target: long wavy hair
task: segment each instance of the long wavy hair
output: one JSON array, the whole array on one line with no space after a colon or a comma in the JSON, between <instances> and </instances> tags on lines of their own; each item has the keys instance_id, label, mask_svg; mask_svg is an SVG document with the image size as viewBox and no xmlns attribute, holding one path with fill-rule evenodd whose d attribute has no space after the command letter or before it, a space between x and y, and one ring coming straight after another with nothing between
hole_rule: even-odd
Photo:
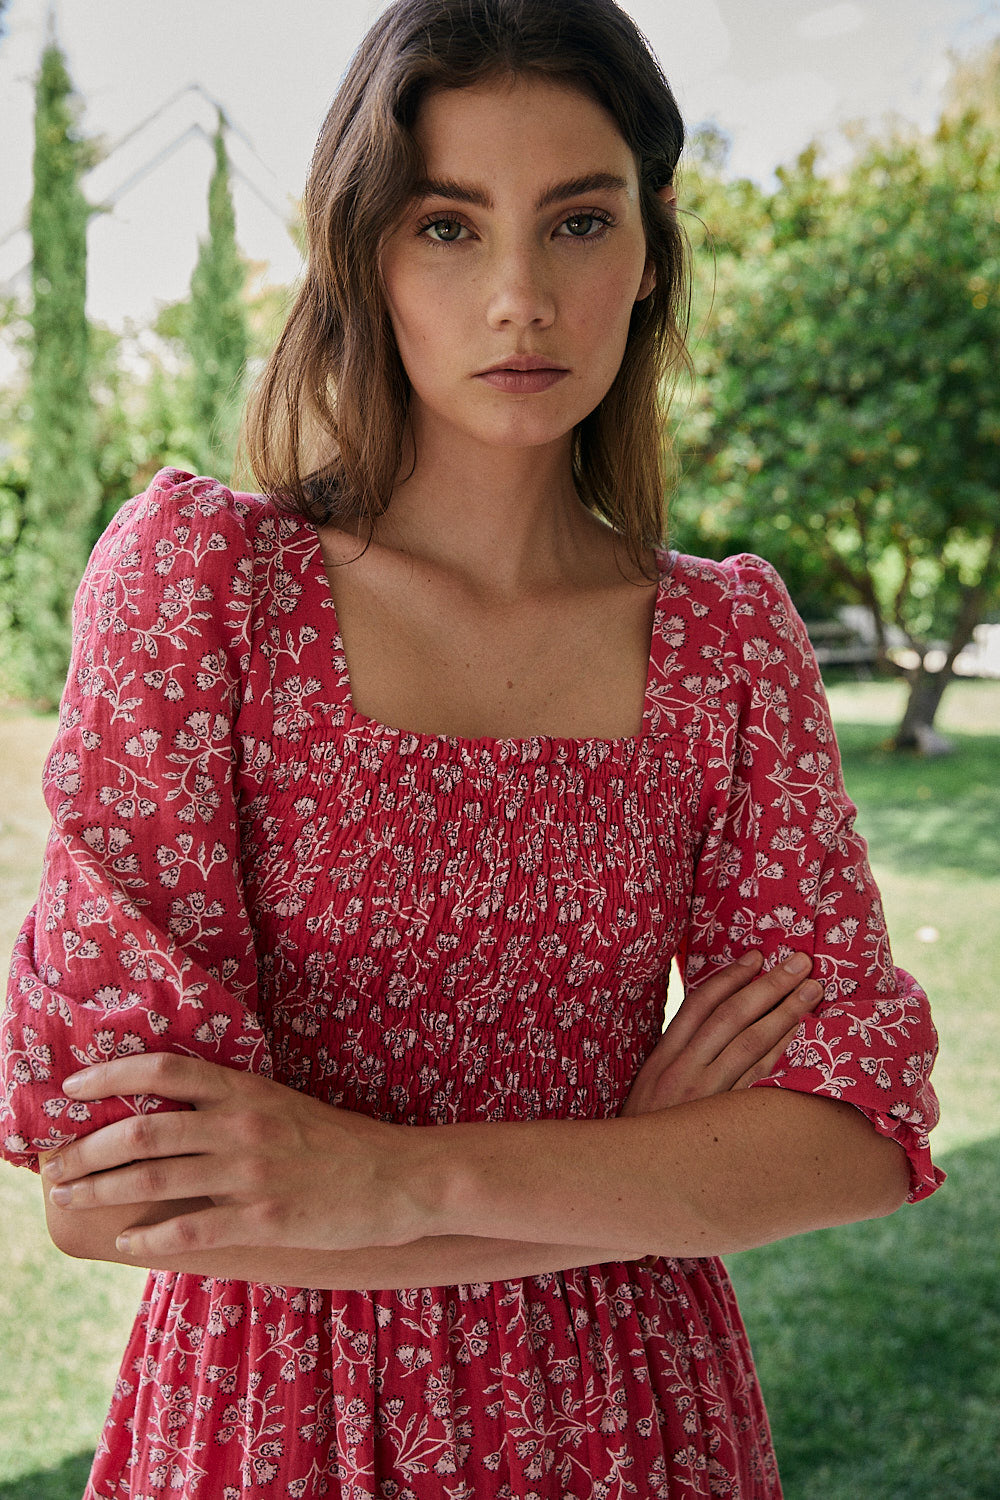
<instances>
[{"instance_id":1,"label":"long wavy hair","mask_svg":"<svg viewBox=\"0 0 1000 1500\"><path fill-rule=\"evenodd\" d=\"M260 488L312 522L374 519L386 510L402 467L410 389L390 323L379 269L381 247L402 216L424 171L412 132L422 98L431 89L455 89L501 78L538 76L567 83L586 93L610 114L636 158L648 257L655 269L655 289L634 306L623 361L609 392L573 433L573 477L581 501L619 532L634 563L662 540L672 453L664 426L675 375L687 362L685 338L690 300L687 243L672 207L656 191L672 182L685 135L675 99L643 35L613 0L395 0L377 19L357 50L320 131L304 196L307 268L286 325L248 403L242 436L246 454Z\"/></svg>"}]
</instances>

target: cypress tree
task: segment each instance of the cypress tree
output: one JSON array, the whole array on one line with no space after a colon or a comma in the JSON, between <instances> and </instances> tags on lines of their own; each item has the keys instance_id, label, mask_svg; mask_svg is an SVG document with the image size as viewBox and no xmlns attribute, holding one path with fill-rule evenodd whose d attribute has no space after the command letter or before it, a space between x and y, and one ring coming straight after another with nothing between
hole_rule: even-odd
<instances>
[{"instance_id":1,"label":"cypress tree","mask_svg":"<svg viewBox=\"0 0 1000 1500\"><path fill-rule=\"evenodd\" d=\"M71 602L92 544L99 497L94 450L94 412L89 387L90 342L86 313L86 229L91 210L80 188L81 173L93 162L92 147L77 133L78 105L60 48L51 40L43 52L36 89L34 181L29 223L33 246L32 279L29 480L15 560L15 620L19 686L32 699L43 705L58 701L68 665Z\"/></svg>"},{"instance_id":2,"label":"cypress tree","mask_svg":"<svg viewBox=\"0 0 1000 1500\"><path fill-rule=\"evenodd\" d=\"M228 160L224 138L224 121L220 111L214 142L215 165L209 189L209 235L200 245L197 263L192 277L187 332L187 343L193 366L191 389L191 418L196 447L195 455L201 470L227 479L233 467L241 393L249 345L248 315L244 300L245 267L237 247Z\"/></svg>"}]
</instances>

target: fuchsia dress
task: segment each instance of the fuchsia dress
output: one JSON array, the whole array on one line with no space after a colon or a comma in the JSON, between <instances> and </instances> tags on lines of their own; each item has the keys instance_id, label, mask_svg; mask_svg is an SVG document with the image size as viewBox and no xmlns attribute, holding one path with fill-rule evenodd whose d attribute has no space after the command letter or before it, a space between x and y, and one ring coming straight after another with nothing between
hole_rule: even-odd
<instances>
[{"instance_id":1,"label":"fuchsia dress","mask_svg":"<svg viewBox=\"0 0 1000 1500\"><path fill-rule=\"evenodd\" d=\"M892 964L878 898L843 790L829 713L804 631L773 568L752 556L716 563L663 553L640 738L465 740L390 729L357 714L315 530L260 499L167 469L118 515L95 551L77 599L74 657L44 785L54 821L39 900L18 941L3 1035L6 1097L0 1132L6 1156L20 1162L157 1100L69 1103L59 1081L78 1065L148 1049L176 1049L267 1075L349 1109L405 1124L615 1116L660 1032L669 962L679 950L693 981L755 944L773 961L795 948L813 949L827 995L765 1084L847 1099L910 1153L912 1199L937 1185L925 1137L937 1114L928 1075L936 1044L923 992ZM601 1500L780 1495L767 1421L742 1325L723 1266L715 1258L610 1263L512 1281L372 1293L318 1291L153 1273L121 1369L87 1494L94 1500L329 1496L344 1500Z\"/></svg>"}]
</instances>

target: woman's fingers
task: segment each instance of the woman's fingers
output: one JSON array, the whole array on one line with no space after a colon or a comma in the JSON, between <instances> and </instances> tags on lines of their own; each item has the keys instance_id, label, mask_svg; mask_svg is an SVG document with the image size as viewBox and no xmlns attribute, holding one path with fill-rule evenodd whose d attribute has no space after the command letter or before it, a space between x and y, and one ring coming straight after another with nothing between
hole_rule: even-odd
<instances>
[{"instance_id":1,"label":"woman's fingers","mask_svg":"<svg viewBox=\"0 0 1000 1500\"><path fill-rule=\"evenodd\" d=\"M149 1226L135 1225L117 1236L116 1249L141 1265L154 1266L161 1262L170 1262L186 1255L230 1246L251 1245L255 1243L253 1224L246 1224L246 1211L238 1208L220 1208L212 1206Z\"/></svg>"},{"instance_id":2,"label":"woman's fingers","mask_svg":"<svg viewBox=\"0 0 1000 1500\"><path fill-rule=\"evenodd\" d=\"M184 1057L167 1054L120 1059L88 1071L63 1086L76 1099L152 1093L195 1105L193 1109L136 1115L101 1128L48 1157L42 1172L55 1208L97 1210L134 1208L137 1237L144 1207L167 1204L163 1226L144 1228L126 1253L137 1259L240 1244L338 1250L404 1242L425 1232L421 1204L415 1199L404 1163L412 1132L325 1103L273 1081ZM191 1211L178 1216L179 1203L191 1203Z\"/></svg>"},{"instance_id":3,"label":"woman's fingers","mask_svg":"<svg viewBox=\"0 0 1000 1500\"><path fill-rule=\"evenodd\" d=\"M124 1202L134 1202L188 1194L151 1191L120 1195L116 1186L130 1172L133 1180L141 1168L146 1168L150 1186L158 1179L163 1159L180 1158L193 1162L199 1160L198 1153L219 1147L219 1117L210 1119L187 1111L136 1116L108 1125L48 1156L41 1171L44 1183L59 1190L52 1200L61 1206L93 1206ZM77 1184L71 1196L64 1191L70 1184Z\"/></svg>"},{"instance_id":4,"label":"woman's fingers","mask_svg":"<svg viewBox=\"0 0 1000 1500\"><path fill-rule=\"evenodd\" d=\"M163 1158L187 1158L186 1179L191 1175L200 1153L218 1150L220 1138L220 1107L268 1086L267 1082L199 1059L160 1052L123 1058L88 1068L62 1082L67 1095L78 1100L155 1095L195 1106L193 1110L140 1113L105 1126L48 1156L42 1169L43 1180L57 1190L52 1200L60 1206L104 1206L114 1203L150 1201L208 1193L212 1190L201 1185L174 1191L174 1179L165 1187Z\"/></svg>"},{"instance_id":5,"label":"woman's fingers","mask_svg":"<svg viewBox=\"0 0 1000 1500\"><path fill-rule=\"evenodd\" d=\"M79 1100L154 1095L202 1108L221 1102L231 1093L234 1077L243 1078L249 1076L203 1059L169 1052L154 1052L119 1058L89 1067L66 1078L62 1086L67 1096Z\"/></svg>"},{"instance_id":6,"label":"woman's fingers","mask_svg":"<svg viewBox=\"0 0 1000 1500\"><path fill-rule=\"evenodd\" d=\"M94 1173L54 1186L50 1191L50 1200L59 1208L78 1209L104 1208L128 1204L161 1202L193 1198L222 1198L234 1192L233 1172L228 1163L206 1154L152 1157L114 1170Z\"/></svg>"},{"instance_id":7,"label":"woman's fingers","mask_svg":"<svg viewBox=\"0 0 1000 1500\"><path fill-rule=\"evenodd\" d=\"M807 977L812 962L808 954L794 954L781 965L747 981L747 965L729 965L691 992L637 1075L621 1113L637 1114L745 1086L767 1075L785 1050L801 1020L822 998L822 985Z\"/></svg>"},{"instance_id":8,"label":"woman's fingers","mask_svg":"<svg viewBox=\"0 0 1000 1500\"><path fill-rule=\"evenodd\" d=\"M778 1008L799 993L811 967L811 960L808 954L796 953L780 965L761 974L714 1008L699 1029L697 1044L706 1061L722 1057L733 1044L751 1050L761 1040L766 1041L766 1051L787 1027L788 1021L778 1022ZM758 1022L763 1023L759 1032L753 1029Z\"/></svg>"},{"instance_id":9,"label":"woman's fingers","mask_svg":"<svg viewBox=\"0 0 1000 1500\"><path fill-rule=\"evenodd\" d=\"M746 987L760 968L764 957L758 950L751 950L734 963L716 971L707 979L687 992L681 1005L665 1030L661 1045L670 1056L676 1056L690 1043L705 1022L719 1006Z\"/></svg>"},{"instance_id":10,"label":"woman's fingers","mask_svg":"<svg viewBox=\"0 0 1000 1500\"><path fill-rule=\"evenodd\" d=\"M729 965L689 992L677 1014L668 1026L658 1046L661 1062L667 1066L687 1051L689 1062L708 1066L724 1054L733 1041L745 1034L747 1047L756 1045L758 1038L747 1033L754 1023L771 1012L798 988L811 966L811 958L805 953L795 953L781 965L748 980L747 975L759 967L761 955L755 952L747 956L752 962ZM767 1035L768 1048L780 1032ZM747 1058L741 1072L756 1058Z\"/></svg>"},{"instance_id":11,"label":"woman's fingers","mask_svg":"<svg viewBox=\"0 0 1000 1500\"><path fill-rule=\"evenodd\" d=\"M745 1072L732 1086L734 1090L747 1088L772 1072L792 1041L796 1034L801 1020L801 1015L769 1052ZM807 1014L808 1009L802 1013Z\"/></svg>"},{"instance_id":12,"label":"woman's fingers","mask_svg":"<svg viewBox=\"0 0 1000 1500\"><path fill-rule=\"evenodd\" d=\"M717 1060L717 1065L730 1080L728 1088L744 1087L768 1074L787 1048L804 1016L810 1012L823 996L823 985L811 979L801 984L775 1008L735 1038Z\"/></svg>"}]
</instances>

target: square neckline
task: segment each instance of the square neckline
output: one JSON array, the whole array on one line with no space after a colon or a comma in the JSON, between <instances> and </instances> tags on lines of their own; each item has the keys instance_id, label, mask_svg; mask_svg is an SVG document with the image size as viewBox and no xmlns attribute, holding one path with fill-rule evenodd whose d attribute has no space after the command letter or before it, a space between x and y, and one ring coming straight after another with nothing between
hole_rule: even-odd
<instances>
[{"instance_id":1,"label":"square neckline","mask_svg":"<svg viewBox=\"0 0 1000 1500\"><path fill-rule=\"evenodd\" d=\"M349 669L337 611L327 573L318 526L303 519L301 523L311 534L314 549L310 577L322 596L322 607L332 615L331 662L339 695L339 705L345 713L345 729L367 731L382 737L389 736L466 749L498 747L509 751L540 746L600 746L629 748L641 745L649 738L650 700L655 664L655 648L667 577L672 567L675 554L667 548L654 549L658 576L652 616L640 731L633 735L609 737L595 736L576 737L541 734L526 736L465 736L443 733L432 733L388 725L379 720L362 714L355 708ZM338 656L343 665L341 673L336 671L335 660Z\"/></svg>"}]
</instances>

